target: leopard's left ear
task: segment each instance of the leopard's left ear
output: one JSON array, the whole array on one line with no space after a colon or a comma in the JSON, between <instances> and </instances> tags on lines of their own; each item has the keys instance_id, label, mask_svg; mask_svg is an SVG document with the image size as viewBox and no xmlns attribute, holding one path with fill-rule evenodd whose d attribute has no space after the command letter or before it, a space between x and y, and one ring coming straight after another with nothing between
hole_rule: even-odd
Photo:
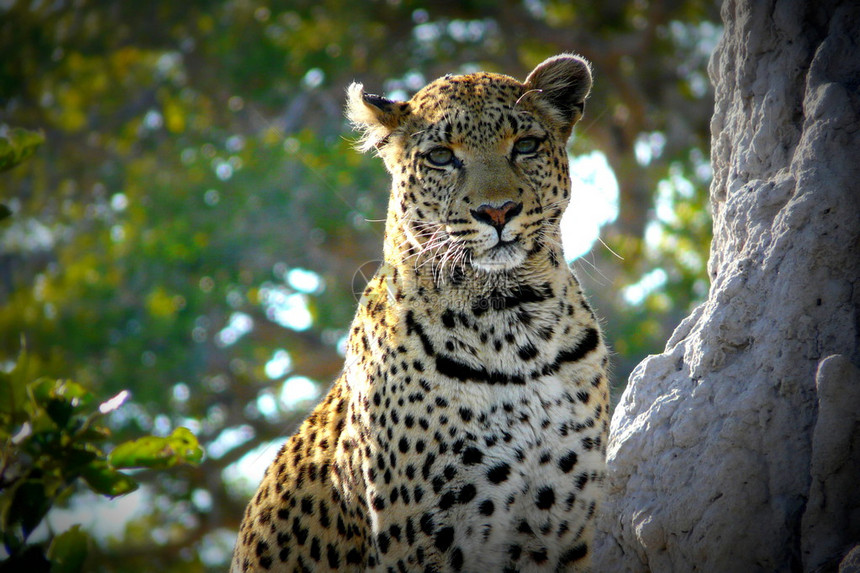
<instances>
[{"instance_id":1,"label":"leopard's left ear","mask_svg":"<svg viewBox=\"0 0 860 573\"><path fill-rule=\"evenodd\" d=\"M573 54L563 54L549 58L538 65L529 75L525 82L526 94L531 102L537 107L550 119L557 123L563 131L569 133L573 126L583 116L585 100L589 93L592 85L591 67L588 61L581 57Z\"/></svg>"},{"instance_id":2,"label":"leopard's left ear","mask_svg":"<svg viewBox=\"0 0 860 573\"><path fill-rule=\"evenodd\" d=\"M409 102L401 102L388 99L377 95L365 93L362 84L354 83L347 89L347 105L346 114L356 130L360 132L361 137L356 147L363 152L372 149L380 149L387 141L392 132L398 128L409 113Z\"/></svg>"}]
</instances>

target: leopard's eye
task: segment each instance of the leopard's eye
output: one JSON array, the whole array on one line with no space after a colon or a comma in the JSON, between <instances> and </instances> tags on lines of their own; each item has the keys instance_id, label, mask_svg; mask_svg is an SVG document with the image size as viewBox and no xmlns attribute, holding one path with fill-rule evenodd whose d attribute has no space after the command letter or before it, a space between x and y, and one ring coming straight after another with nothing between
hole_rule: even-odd
<instances>
[{"instance_id":1,"label":"leopard's eye","mask_svg":"<svg viewBox=\"0 0 860 573\"><path fill-rule=\"evenodd\" d=\"M451 164L455 158L453 151L451 149L443 147L438 147L429 151L426 155L429 162L433 165L443 167Z\"/></svg>"},{"instance_id":2,"label":"leopard's eye","mask_svg":"<svg viewBox=\"0 0 860 573\"><path fill-rule=\"evenodd\" d=\"M534 153L538 148L540 144L540 140L535 137L523 137L515 142L513 146L514 152L518 154L527 154Z\"/></svg>"}]
</instances>

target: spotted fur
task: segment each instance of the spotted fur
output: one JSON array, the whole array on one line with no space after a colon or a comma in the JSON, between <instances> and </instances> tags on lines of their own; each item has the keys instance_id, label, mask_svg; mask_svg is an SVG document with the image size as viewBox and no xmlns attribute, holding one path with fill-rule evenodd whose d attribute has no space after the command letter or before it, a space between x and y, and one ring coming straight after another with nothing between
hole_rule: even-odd
<instances>
[{"instance_id":1,"label":"spotted fur","mask_svg":"<svg viewBox=\"0 0 860 573\"><path fill-rule=\"evenodd\" d=\"M569 201L570 181L565 143L581 114L592 80L587 62L575 56L561 55L543 62L524 83L506 76L485 73L445 77L431 83L405 103L366 94L359 84L349 89L349 115L363 136L361 146L378 151L392 176L383 265L366 288L351 327L344 370L324 399L281 449L246 510L233 560L232 571L587 571L595 516L601 495L608 413L607 352L596 320L561 253L559 220Z\"/></svg>"}]
</instances>

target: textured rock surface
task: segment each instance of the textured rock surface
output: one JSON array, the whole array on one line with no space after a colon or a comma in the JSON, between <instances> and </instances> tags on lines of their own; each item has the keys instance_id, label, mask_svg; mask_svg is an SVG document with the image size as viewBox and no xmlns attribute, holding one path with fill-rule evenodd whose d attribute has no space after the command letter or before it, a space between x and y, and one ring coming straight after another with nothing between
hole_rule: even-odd
<instances>
[{"instance_id":1,"label":"textured rock surface","mask_svg":"<svg viewBox=\"0 0 860 573\"><path fill-rule=\"evenodd\" d=\"M647 358L636 369L613 417L609 448L610 496L603 508L594 566L596 572L727 572L836 570L841 559L860 539L860 346L860 1L746 0L725 2L722 15L727 29L710 64L717 95L712 127L714 237L709 264L712 285L708 300L677 328L663 354Z\"/></svg>"},{"instance_id":2,"label":"textured rock surface","mask_svg":"<svg viewBox=\"0 0 860 573\"><path fill-rule=\"evenodd\" d=\"M860 573L860 545L854 547L842 561L839 565L838 573Z\"/></svg>"}]
</instances>

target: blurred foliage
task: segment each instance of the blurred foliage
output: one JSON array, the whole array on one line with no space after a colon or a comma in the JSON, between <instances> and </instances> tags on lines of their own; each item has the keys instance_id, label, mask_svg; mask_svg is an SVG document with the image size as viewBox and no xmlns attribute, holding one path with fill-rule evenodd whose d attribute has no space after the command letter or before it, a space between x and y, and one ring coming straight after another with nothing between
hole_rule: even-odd
<instances>
[{"instance_id":1,"label":"blurred foliage","mask_svg":"<svg viewBox=\"0 0 860 573\"><path fill-rule=\"evenodd\" d=\"M19 128L9 128L7 126L0 130L0 172L6 171L19 164L31 156L44 141L44 137L41 133L26 130ZM0 215L1 220L4 215Z\"/></svg>"},{"instance_id":2,"label":"blurred foliage","mask_svg":"<svg viewBox=\"0 0 860 573\"><path fill-rule=\"evenodd\" d=\"M93 400L92 394L74 381L43 378L29 381L27 353L22 351L14 367L8 373L0 373L0 531L7 557L0 565L1 571L53 571L73 573L82 571L90 537L76 525L40 543L30 543L31 536L54 504L60 503L74 493L81 478L93 492L113 498L138 489L138 483L129 475L119 470L144 468L163 469L182 463L199 464L204 453L194 436L187 428L178 427L167 437L149 436L120 444L106 456L101 446L112 437L109 428L101 422L101 418L119 407L127 395L125 391L91 411L87 407Z\"/></svg>"},{"instance_id":3,"label":"blurred foliage","mask_svg":"<svg viewBox=\"0 0 860 573\"><path fill-rule=\"evenodd\" d=\"M98 571L223 571L249 491L237 477L240 459L261 471L267 462L254 448L287 435L304 415L308 384L324 389L342 367L338 347L353 315L361 276L380 256L389 181L379 161L352 152L342 110L344 88L356 78L373 91L406 96L443 73L486 69L523 78L542 58L564 51L578 51L594 63L595 88L570 149L575 156L597 149L605 155L619 182L619 216L602 229L602 242L575 264L615 348L614 385L620 391L631 368L649 353L658 352L678 321L706 294L710 220L706 209L708 134L712 100L705 67L718 33L716 4L705 0L608 0L599 3L552 0L465 1L193 0L184 3L65 0L0 2L0 50L12 56L0 59L0 124L45 134L45 142L29 160L0 176L0 202L16 215L0 222L0 371L12 368L22 333L29 342L30 372L47 380L70 377L99 397L130 389L129 403L111 417L110 429L118 442L148 433L167 438L177 427L189 427L210 453L200 466L136 473L144 508L93 540L87 566ZM14 141L12 127L0 127L1 141Z\"/></svg>"}]
</instances>

